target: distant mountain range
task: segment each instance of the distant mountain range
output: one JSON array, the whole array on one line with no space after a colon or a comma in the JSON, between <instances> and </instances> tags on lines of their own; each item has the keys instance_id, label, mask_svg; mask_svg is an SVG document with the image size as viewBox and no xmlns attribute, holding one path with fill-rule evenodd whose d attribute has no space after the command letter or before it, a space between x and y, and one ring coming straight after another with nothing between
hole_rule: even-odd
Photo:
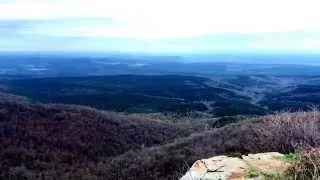
<instances>
[{"instance_id":1,"label":"distant mountain range","mask_svg":"<svg viewBox=\"0 0 320 180\"><path fill-rule=\"evenodd\" d=\"M0 54L0 75L17 75L43 77L70 76L105 75L134 74L160 74L165 75L172 74L195 75L219 75L223 74L230 75L244 75L248 74L261 75L304 75L311 76L320 75L319 67L320 56L314 55L268 55L228 55L229 54L211 55L167 56L117 55L101 55L97 56L89 55L75 56L67 54L58 55L54 54Z\"/></svg>"}]
</instances>

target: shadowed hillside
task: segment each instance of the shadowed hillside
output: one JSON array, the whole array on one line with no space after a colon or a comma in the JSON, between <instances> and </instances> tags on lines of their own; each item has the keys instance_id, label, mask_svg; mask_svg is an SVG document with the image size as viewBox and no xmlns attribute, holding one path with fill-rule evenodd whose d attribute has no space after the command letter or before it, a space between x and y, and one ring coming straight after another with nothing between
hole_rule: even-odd
<instances>
[{"instance_id":1,"label":"shadowed hillside","mask_svg":"<svg viewBox=\"0 0 320 180\"><path fill-rule=\"evenodd\" d=\"M216 117L243 115L263 115L278 111L288 111L307 110L312 105L320 105L320 80L319 76L295 76L239 75L201 76L171 75L116 75L114 76L59 77L51 78L6 77L0 78L0 91L25 96L33 101L45 103L58 103L84 105L100 109L129 113L174 113L178 114L182 117L186 118L190 112L198 112Z\"/></svg>"},{"instance_id":2,"label":"shadowed hillside","mask_svg":"<svg viewBox=\"0 0 320 180\"><path fill-rule=\"evenodd\" d=\"M100 109L131 113L155 113L159 112L166 113L178 113L184 116L192 111L196 111L217 116L246 115L260 115L265 113L265 109L256 104L251 103L251 97L233 91L233 87L229 87L221 83L218 85L216 81L201 77L172 75L156 76L132 75L119 75L117 76L73 77L39 78L19 79L0 81L0 83L8 92L28 97L32 100L47 103L56 103L86 105Z\"/></svg>"},{"instance_id":3,"label":"shadowed hillside","mask_svg":"<svg viewBox=\"0 0 320 180\"><path fill-rule=\"evenodd\" d=\"M129 150L136 150L145 147L167 143L180 136L186 136L190 134L191 130L185 127L179 127L161 122L122 115L116 113L99 111L89 108L76 106L58 105L31 104L26 101L21 101L19 97L2 94L0 104L0 156L1 160L0 165L0 179L6 179L11 176L15 179L20 179L27 176L29 180L38 178L53 179L50 177L60 177L71 173L85 172L87 168L96 166L103 159L123 153Z\"/></svg>"}]
</instances>

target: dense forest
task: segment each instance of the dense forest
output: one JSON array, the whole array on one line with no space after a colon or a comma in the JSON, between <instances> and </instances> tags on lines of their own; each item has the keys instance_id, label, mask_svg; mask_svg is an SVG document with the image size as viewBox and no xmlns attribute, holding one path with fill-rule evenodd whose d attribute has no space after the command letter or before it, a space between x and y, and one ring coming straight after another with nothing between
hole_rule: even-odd
<instances>
[{"instance_id":1,"label":"dense forest","mask_svg":"<svg viewBox=\"0 0 320 180\"><path fill-rule=\"evenodd\" d=\"M32 78L17 76L3 76L0 80L0 159L0 179L29 180L47 180L64 179L68 180L147 179L177 179L183 175L195 160L223 154L228 155L273 151L286 153L303 152L311 148L319 148L320 141L319 112L315 109L310 112L296 112L301 110L308 111L320 104L319 77L247 75L205 76L161 75L115 75L113 76L57 77ZM310 166L309 160L301 166ZM274 114L280 110L284 113Z\"/></svg>"},{"instance_id":2,"label":"dense forest","mask_svg":"<svg viewBox=\"0 0 320 180\"><path fill-rule=\"evenodd\" d=\"M180 114L180 116L187 116L192 112L199 112L216 117L243 115L262 115L278 111L285 111L307 110L312 105L320 105L320 89L318 88L320 84L320 78L316 76L307 77L299 76L276 76L252 75L199 76L163 75L115 75L113 76L64 77L46 78L25 78L17 77L0 79L0 89L6 92L25 96L36 102L73 104L89 106L95 108L130 113L171 113Z\"/></svg>"},{"instance_id":3,"label":"dense forest","mask_svg":"<svg viewBox=\"0 0 320 180\"><path fill-rule=\"evenodd\" d=\"M237 124L227 124L222 127L209 130L193 127L188 124L176 124L155 119L124 115L118 113L101 111L82 106L32 103L21 97L1 93L0 98L0 151L0 179L23 179L42 180L65 179L72 180L85 179L90 180L111 179L176 179L182 175L195 160L219 154L226 154L273 151L291 152L308 147L318 147L320 143L319 135L320 113L315 110L311 112L285 113L250 119Z\"/></svg>"}]
</instances>

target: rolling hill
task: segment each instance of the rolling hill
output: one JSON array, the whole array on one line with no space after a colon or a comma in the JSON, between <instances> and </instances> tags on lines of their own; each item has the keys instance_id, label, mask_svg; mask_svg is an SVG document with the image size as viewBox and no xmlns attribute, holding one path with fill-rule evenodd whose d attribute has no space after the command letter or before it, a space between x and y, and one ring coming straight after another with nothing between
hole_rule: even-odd
<instances>
[{"instance_id":1,"label":"rolling hill","mask_svg":"<svg viewBox=\"0 0 320 180\"><path fill-rule=\"evenodd\" d=\"M189 117L190 111L215 117L243 115L263 115L277 111L290 110L288 111L306 110L313 105L320 105L320 91L319 87L320 83L318 76L277 76L255 75L237 75L203 76L163 75L116 75L114 76L61 77L49 78L3 77L0 81L0 90L10 93L16 94L27 97L35 102L52 103L58 103L84 105L99 109L130 113L153 113L178 114L182 117Z\"/></svg>"},{"instance_id":2,"label":"rolling hill","mask_svg":"<svg viewBox=\"0 0 320 180\"><path fill-rule=\"evenodd\" d=\"M54 104L33 104L23 98L11 95L1 94L0 109L0 171L0 179L28 179L32 180L55 179L85 179L89 180L108 179L176 179L182 175L195 160L219 154L245 154L251 152L261 152L270 151L291 152L308 147L320 147L320 113L316 110L309 112L285 113L265 116L236 124L227 125L221 128L204 131L197 130L196 134L190 126L176 125L148 119L138 118L111 112L105 112L86 107Z\"/></svg>"},{"instance_id":3,"label":"rolling hill","mask_svg":"<svg viewBox=\"0 0 320 180\"><path fill-rule=\"evenodd\" d=\"M117 113L100 111L86 107L52 104L33 104L18 97L1 93L0 110L0 155L1 159L0 166L0 179L11 177L20 179L19 175L21 168L25 171L23 175L33 179L44 177L57 177L59 174L64 176L72 172L84 171L90 166L95 166L103 159L121 154L131 150L138 150L144 147L159 145L171 142L177 138L190 135L194 130L188 126L178 126L153 120L122 115Z\"/></svg>"}]
</instances>

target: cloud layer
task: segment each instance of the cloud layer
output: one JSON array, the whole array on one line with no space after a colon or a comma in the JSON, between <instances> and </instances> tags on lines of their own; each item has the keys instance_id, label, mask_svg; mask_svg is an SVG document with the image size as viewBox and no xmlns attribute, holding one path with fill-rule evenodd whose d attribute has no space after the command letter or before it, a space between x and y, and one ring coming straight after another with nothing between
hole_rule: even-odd
<instances>
[{"instance_id":1,"label":"cloud layer","mask_svg":"<svg viewBox=\"0 0 320 180\"><path fill-rule=\"evenodd\" d=\"M320 4L317 0L284 0L280 1L272 0L244 0L240 1L230 0L223 1L219 0L126 0L92 0L88 1L80 0L62 0L50 1L28 0L0 1L0 50L4 51L21 50L60 51L108 51L141 52L184 52L247 51L260 51L271 50L280 51L284 50L289 51L315 51L320 50L320 26L317 22L320 18L320 12L318 8Z\"/></svg>"}]
</instances>

